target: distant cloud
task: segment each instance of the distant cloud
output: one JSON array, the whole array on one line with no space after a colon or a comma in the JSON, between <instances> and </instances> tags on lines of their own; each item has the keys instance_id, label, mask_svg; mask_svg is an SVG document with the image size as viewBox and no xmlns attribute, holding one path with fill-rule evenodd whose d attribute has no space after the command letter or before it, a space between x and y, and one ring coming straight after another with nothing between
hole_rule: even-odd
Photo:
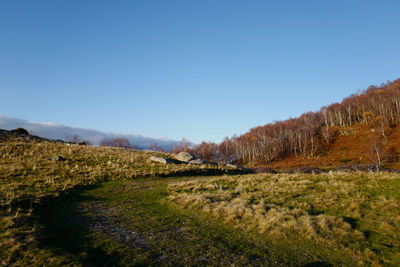
<instances>
[{"instance_id":1,"label":"distant cloud","mask_svg":"<svg viewBox=\"0 0 400 267\"><path fill-rule=\"evenodd\" d=\"M181 141L170 140L166 138L158 139L146 137L141 135L127 134L120 134L109 132L108 133L95 130L92 129L76 128L54 123L46 122L36 123L38 122L32 122L25 120L6 116L0 114L0 129L10 130L21 127L29 131L38 136L50 139L59 139L64 140L68 137L76 135L83 139L88 140L97 146L104 138L127 138L131 144L145 149L149 148L152 144L157 143L158 146L166 150L171 150L174 144L179 144Z\"/></svg>"}]
</instances>

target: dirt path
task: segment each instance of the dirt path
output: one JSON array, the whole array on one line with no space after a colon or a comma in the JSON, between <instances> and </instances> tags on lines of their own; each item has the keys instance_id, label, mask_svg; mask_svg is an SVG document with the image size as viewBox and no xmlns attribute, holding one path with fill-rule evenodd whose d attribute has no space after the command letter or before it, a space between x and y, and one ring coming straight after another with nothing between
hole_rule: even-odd
<instances>
[{"instance_id":1,"label":"dirt path","mask_svg":"<svg viewBox=\"0 0 400 267\"><path fill-rule=\"evenodd\" d=\"M280 257L270 250L267 243L246 233L237 230L230 226L225 225L213 218L206 217L193 211L182 211L170 206L165 200L167 195L166 190L167 184L172 180L164 180L115 182L105 183L53 203L49 203L39 210L40 239L43 246L53 249L57 254L66 255L74 265L99 266L126 266L149 265L176 266L258 266L301 265L294 259Z\"/></svg>"}]
</instances>

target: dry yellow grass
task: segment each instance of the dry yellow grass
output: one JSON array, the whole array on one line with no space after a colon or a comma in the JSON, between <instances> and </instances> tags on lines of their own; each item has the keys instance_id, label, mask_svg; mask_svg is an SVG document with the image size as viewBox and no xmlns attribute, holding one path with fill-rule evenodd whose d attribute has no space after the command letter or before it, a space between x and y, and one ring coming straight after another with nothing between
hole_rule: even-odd
<instances>
[{"instance_id":1,"label":"dry yellow grass","mask_svg":"<svg viewBox=\"0 0 400 267\"><path fill-rule=\"evenodd\" d=\"M31 220L32 207L46 197L57 197L63 192L81 186L93 184L100 181L132 179L140 177L184 175L188 175L192 172L206 173L208 171L221 171L222 167L209 165L198 166L183 164L170 164L166 165L149 161L150 156L155 155L160 156L171 157L167 154L106 147L97 147L60 143L36 139L31 140L27 138L10 135L11 136L1 136L0 143L0 265L9 263L9 258L18 257L18 253L25 253L24 257L35 253L26 249L34 240L34 226L27 226L27 221ZM56 155L63 156L64 161L50 160Z\"/></svg>"},{"instance_id":2,"label":"dry yellow grass","mask_svg":"<svg viewBox=\"0 0 400 267\"><path fill-rule=\"evenodd\" d=\"M239 228L258 232L272 240L286 240L288 244L308 240L319 246L327 247L344 253L361 264L384 265L395 265L399 263L400 231L400 175L389 174L363 173L331 173L324 175L314 175L294 174L229 176L210 179L186 182L177 182L169 185L169 201L183 208L196 208L204 212L212 214Z\"/></svg>"},{"instance_id":3,"label":"dry yellow grass","mask_svg":"<svg viewBox=\"0 0 400 267\"><path fill-rule=\"evenodd\" d=\"M138 177L178 175L187 171L221 168L213 165L201 166L182 164L164 164L149 162L149 156L156 154L160 156L171 156L166 154L105 147L93 147L44 141L26 140L22 138L10 138L0 143L0 206L9 205L13 200L22 198L37 199L49 194L56 194L78 185L91 184L100 180L113 180L130 179ZM55 161L49 159L60 154L66 161Z\"/></svg>"}]
</instances>

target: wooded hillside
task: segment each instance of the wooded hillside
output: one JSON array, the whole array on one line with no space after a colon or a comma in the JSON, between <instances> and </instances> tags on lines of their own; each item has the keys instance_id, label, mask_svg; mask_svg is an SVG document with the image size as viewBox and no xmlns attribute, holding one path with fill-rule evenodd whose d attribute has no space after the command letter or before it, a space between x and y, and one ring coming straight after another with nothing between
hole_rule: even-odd
<instances>
[{"instance_id":1,"label":"wooded hillside","mask_svg":"<svg viewBox=\"0 0 400 267\"><path fill-rule=\"evenodd\" d=\"M226 138L219 144L208 142L203 142L191 149L193 154L204 159L231 162L265 164L269 164L291 158L305 159L326 157L341 142L348 142L349 136L353 135L353 143L348 145L344 150L354 149L358 154L360 163L388 164L397 161L398 142L392 138L397 138L397 126L400 120L400 79L379 86L371 86L365 90L352 95L346 98L340 103L334 103L321 109L317 112L308 112L296 118L276 122L253 128L246 133L238 137ZM337 158L332 160L343 163L353 160L346 158ZM356 141L359 134L363 142ZM180 150L188 150L188 147L181 147Z\"/></svg>"}]
</instances>

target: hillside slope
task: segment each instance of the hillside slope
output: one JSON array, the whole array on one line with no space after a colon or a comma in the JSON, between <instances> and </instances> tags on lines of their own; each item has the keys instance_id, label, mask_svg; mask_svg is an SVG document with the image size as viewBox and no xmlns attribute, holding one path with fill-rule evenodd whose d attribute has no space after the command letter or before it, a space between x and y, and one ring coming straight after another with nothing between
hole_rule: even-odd
<instances>
[{"instance_id":1,"label":"hillside slope","mask_svg":"<svg viewBox=\"0 0 400 267\"><path fill-rule=\"evenodd\" d=\"M167 164L149 162L150 156L172 157L171 154L140 151L128 149L104 147L97 147L52 141L29 135L0 130L0 265L10 266L17 258L29 260L22 266L32 264L29 259L35 256L37 246L33 246L36 241L35 219L33 215L36 206L42 203L73 192L84 186L93 185L105 181L125 180L150 177L184 176L197 175L211 175L227 173L237 173L241 171L232 168L215 165Z\"/></svg>"},{"instance_id":2,"label":"hillside slope","mask_svg":"<svg viewBox=\"0 0 400 267\"><path fill-rule=\"evenodd\" d=\"M399 168L398 159L399 146L400 102L400 79L377 86L371 86L365 90L349 96L339 103L334 103L315 112L308 112L298 117L272 123L252 128L246 133L237 137L227 138L219 144L203 142L192 149L192 153L206 159L213 159L224 162L238 162L252 167L263 166L269 166L284 169L302 166L309 166L334 167L345 164L372 164L378 167L392 167Z\"/></svg>"},{"instance_id":3,"label":"hillside slope","mask_svg":"<svg viewBox=\"0 0 400 267\"><path fill-rule=\"evenodd\" d=\"M377 133L375 128L367 125L357 124L344 128L337 127L335 137L330 144L320 142L321 150L314 156L297 156L294 154L288 154L268 163L264 161L257 161L250 165L257 167L267 166L278 170L282 170L295 168L312 166L327 169L332 169L350 165L374 165L378 164L378 153L380 158L380 165L384 166L387 168L400 169L399 157L400 145L400 126L396 125L389 127L385 127L385 132L386 140L382 141L379 133Z\"/></svg>"}]
</instances>

